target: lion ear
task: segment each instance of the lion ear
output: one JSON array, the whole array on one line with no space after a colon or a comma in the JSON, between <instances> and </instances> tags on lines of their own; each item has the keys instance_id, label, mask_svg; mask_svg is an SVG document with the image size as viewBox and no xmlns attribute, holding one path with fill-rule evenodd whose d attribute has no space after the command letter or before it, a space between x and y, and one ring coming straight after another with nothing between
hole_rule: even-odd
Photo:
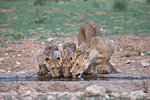
<instances>
[{"instance_id":1,"label":"lion ear","mask_svg":"<svg viewBox=\"0 0 150 100\"><path fill-rule=\"evenodd\" d=\"M85 57L85 59L88 59L89 58L90 52L86 52Z\"/></svg>"},{"instance_id":2,"label":"lion ear","mask_svg":"<svg viewBox=\"0 0 150 100\"><path fill-rule=\"evenodd\" d=\"M81 50L79 49L77 49L76 52L76 56L79 56L81 54Z\"/></svg>"}]
</instances>

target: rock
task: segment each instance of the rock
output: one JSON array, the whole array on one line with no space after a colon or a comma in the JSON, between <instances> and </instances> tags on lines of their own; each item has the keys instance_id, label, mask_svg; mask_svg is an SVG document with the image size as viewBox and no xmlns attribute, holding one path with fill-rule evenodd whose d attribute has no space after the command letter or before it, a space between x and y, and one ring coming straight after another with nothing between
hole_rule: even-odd
<instances>
[{"instance_id":1,"label":"rock","mask_svg":"<svg viewBox=\"0 0 150 100\"><path fill-rule=\"evenodd\" d=\"M54 40L54 38L48 38L47 41L49 41L49 42Z\"/></svg>"},{"instance_id":2,"label":"rock","mask_svg":"<svg viewBox=\"0 0 150 100\"><path fill-rule=\"evenodd\" d=\"M121 97L127 97L128 95L128 93L126 92L122 92L121 95Z\"/></svg>"},{"instance_id":3,"label":"rock","mask_svg":"<svg viewBox=\"0 0 150 100\"><path fill-rule=\"evenodd\" d=\"M16 62L16 65L20 65L21 63L20 62Z\"/></svg>"},{"instance_id":4,"label":"rock","mask_svg":"<svg viewBox=\"0 0 150 100\"><path fill-rule=\"evenodd\" d=\"M17 54L17 56L21 56L21 54Z\"/></svg>"},{"instance_id":5,"label":"rock","mask_svg":"<svg viewBox=\"0 0 150 100\"><path fill-rule=\"evenodd\" d=\"M17 58L14 56L12 56L12 58Z\"/></svg>"},{"instance_id":6,"label":"rock","mask_svg":"<svg viewBox=\"0 0 150 100\"><path fill-rule=\"evenodd\" d=\"M5 53L5 55L8 55L8 53Z\"/></svg>"},{"instance_id":7,"label":"rock","mask_svg":"<svg viewBox=\"0 0 150 100\"><path fill-rule=\"evenodd\" d=\"M76 92L71 94L73 95L80 98L83 97L84 97L88 94L85 92Z\"/></svg>"},{"instance_id":8,"label":"rock","mask_svg":"<svg viewBox=\"0 0 150 100\"><path fill-rule=\"evenodd\" d=\"M7 72L4 70L0 70L0 74L3 74Z\"/></svg>"},{"instance_id":9,"label":"rock","mask_svg":"<svg viewBox=\"0 0 150 100\"><path fill-rule=\"evenodd\" d=\"M59 43L58 46L61 47L62 47L62 44Z\"/></svg>"},{"instance_id":10,"label":"rock","mask_svg":"<svg viewBox=\"0 0 150 100\"><path fill-rule=\"evenodd\" d=\"M148 55L150 55L150 52L148 52Z\"/></svg>"},{"instance_id":11,"label":"rock","mask_svg":"<svg viewBox=\"0 0 150 100\"><path fill-rule=\"evenodd\" d=\"M22 100L34 100L32 97L28 96L29 97L26 97Z\"/></svg>"},{"instance_id":12,"label":"rock","mask_svg":"<svg viewBox=\"0 0 150 100\"><path fill-rule=\"evenodd\" d=\"M122 64L126 64L135 63L135 61L131 60L127 60Z\"/></svg>"},{"instance_id":13,"label":"rock","mask_svg":"<svg viewBox=\"0 0 150 100\"><path fill-rule=\"evenodd\" d=\"M150 66L150 59L144 59L146 60L141 60L141 63L143 67Z\"/></svg>"},{"instance_id":14,"label":"rock","mask_svg":"<svg viewBox=\"0 0 150 100\"><path fill-rule=\"evenodd\" d=\"M130 99L134 100L138 98L139 99L140 98L144 98L146 95L147 94L142 91L134 91L129 94L129 98L132 98Z\"/></svg>"},{"instance_id":15,"label":"rock","mask_svg":"<svg viewBox=\"0 0 150 100\"><path fill-rule=\"evenodd\" d=\"M110 64L113 66L116 64L112 63Z\"/></svg>"},{"instance_id":16,"label":"rock","mask_svg":"<svg viewBox=\"0 0 150 100\"><path fill-rule=\"evenodd\" d=\"M25 71L20 71L15 73L18 75L26 74L25 73Z\"/></svg>"},{"instance_id":17,"label":"rock","mask_svg":"<svg viewBox=\"0 0 150 100\"><path fill-rule=\"evenodd\" d=\"M141 56L144 56L146 54L142 53L141 52Z\"/></svg>"},{"instance_id":18,"label":"rock","mask_svg":"<svg viewBox=\"0 0 150 100\"><path fill-rule=\"evenodd\" d=\"M119 98L121 96L119 95L121 94L117 93L112 92L111 95L112 96L116 98Z\"/></svg>"},{"instance_id":19,"label":"rock","mask_svg":"<svg viewBox=\"0 0 150 100\"><path fill-rule=\"evenodd\" d=\"M0 61L2 61L6 58L0 58Z\"/></svg>"},{"instance_id":20,"label":"rock","mask_svg":"<svg viewBox=\"0 0 150 100\"><path fill-rule=\"evenodd\" d=\"M120 73L124 71L121 70L117 70L119 74Z\"/></svg>"},{"instance_id":21,"label":"rock","mask_svg":"<svg viewBox=\"0 0 150 100\"><path fill-rule=\"evenodd\" d=\"M107 92L106 91L105 87L96 85L92 85L88 87L87 86L86 90L88 94L93 95L103 95Z\"/></svg>"},{"instance_id":22,"label":"rock","mask_svg":"<svg viewBox=\"0 0 150 100\"><path fill-rule=\"evenodd\" d=\"M78 99L75 95L71 95L71 96L70 100L78 100Z\"/></svg>"},{"instance_id":23,"label":"rock","mask_svg":"<svg viewBox=\"0 0 150 100\"><path fill-rule=\"evenodd\" d=\"M47 100L56 100L56 97L49 95L47 98Z\"/></svg>"},{"instance_id":24,"label":"rock","mask_svg":"<svg viewBox=\"0 0 150 100\"><path fill-rule=\"evenodd\" d=\"M123 51L120 47L119 51Z\"/></svg>"}]
</instances>

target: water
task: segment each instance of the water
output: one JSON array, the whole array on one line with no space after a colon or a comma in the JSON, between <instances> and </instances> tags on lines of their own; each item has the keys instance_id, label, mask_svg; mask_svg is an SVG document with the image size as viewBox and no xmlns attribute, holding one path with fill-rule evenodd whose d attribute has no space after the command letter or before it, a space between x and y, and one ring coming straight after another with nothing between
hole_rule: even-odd
<instances>
[{"instance_id":1,"label":"water","mask_svg":"<svg viewBox=\"0 0 150 100\"><path fill-rule=\"evenodd\" d=\"M34 75L29 76L21 75L20 76L16 75L6 75L4 76L0 76L0 82L3 81L7 82L16 81L89 81L93 80L102 81L113 81L128 80L150 80L150 77L122 77L124 76L120 77L102 77L104 76L98 77L85 77L73 79L74 78L53 78L46 76L42 76L42 77Z\"/></svg>"}]
</instances>

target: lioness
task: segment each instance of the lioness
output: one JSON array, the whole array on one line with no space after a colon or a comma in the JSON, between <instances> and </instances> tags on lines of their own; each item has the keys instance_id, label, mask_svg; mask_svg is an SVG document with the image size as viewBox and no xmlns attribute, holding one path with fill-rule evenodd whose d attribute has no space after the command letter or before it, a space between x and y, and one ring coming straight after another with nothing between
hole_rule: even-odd
<instances>
[{"instance_id":1,"label":"lioness","mask_svg":"<svg viewBox=\"0 0 150 100\"><path fill-rule=\"evenodd\" d=\"M54 78L55 74L54 76L53 72L50 71L50 65L53 66L54 65L54 61L51 65L50 62L50 61L55 59L56 61L56 57L58 61L59 57L55 54L57 53L53 53L54 51L59 53L60 56L60 53L58 47L55 45L49 45L45 47L45 50L38 50L36 55L39 67L39 69L37 73L37 75L42 76L48 74L49 71L50 73ZM56 64L55 65L56 68L61 65L58 63ZM58 76L58 74L56 71L57 75L55 76Z\"/></svg>"},{"instance_id":2,"label":"lioness","mask_svg":"<svg viewBox=\"0 0 150 100\"><path fill-rule=\"evenodd\" d=\"M94 72L99 73L109 73L113 71L115 72L116 71L109 62L109 60L114 51L114 42L111 40L104 40L102 37L98 36L97 37L93 37L88 39L85 43L80 46L79 47L77 51L76 52L76 53L78 56L71 70L72 71L70 71L74 78L75 77L81 77L82 73L89 68L89 65L94 64L94 66L91 66L91 70L92 68Z\"/></svg>"},{"instance_id":3,"label":"lioness","mask_svg":"<svg viewBox=\"0 0 150 100\"><path fill-rule=\"evenodd\" d=\"M70 71L72 67L73 63L75 60L75 54L76 48L76 44L72 42L68 42L64 44L63 47L62 54L62 58L61 69L64 77L70 77Z\"/></svg>"},{"instance_id":4,"label":"lioness","mask_svg":"<svg viewBox=\"0 0 150 100\"><path fill-rule=\"evenodd\" d=\"M81 25L78 36L78 46L79 46L87 41L89 38L98 36L102 37L102 29L99 25L92 21L87 21L89 22L85 22L85 23Z\"/></svg>"}]
</instances>

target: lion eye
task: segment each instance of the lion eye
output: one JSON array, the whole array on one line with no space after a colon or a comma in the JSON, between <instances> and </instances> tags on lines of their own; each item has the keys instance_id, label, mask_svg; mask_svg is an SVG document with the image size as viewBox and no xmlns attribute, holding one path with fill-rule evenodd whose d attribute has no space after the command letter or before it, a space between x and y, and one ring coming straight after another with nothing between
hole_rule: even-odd
<instances>
[{"instance_id":1,"label":"lion eye","mask_svg":"<svg viewBox=\"0 0 150 100\"><path fill-rule=\"evenodd\" d=\"M77 67L79 64L76 64Z\"/></svg>"},{"instance_id":2,"label":"lion eye","mask_svg":"<svg viewBox=\"0 0 150 100\"><path fill-rule=\"evenodd\" d=\"M72 60L72 57L69 59Z\"/></svg>"},{"instance_id":3,"label":"lion eye","mask_svg":"<svg viewBox=\"0 0 150 100\"><path fill-rule=\"evenodd\" d=\"M53 70L55 69L53 68L52 68Z\"/></svg>"},{"instance_id":4,"label":"lion eye","mask_svg":"<svg viewBox=\"0 0 150 100\"><path fill-rule=\"evenodd\" d=\"M57 57L57 60L60 60L60 57Z\"/></svg>"},{"instance_id":5,"label":"lion eye","mask_svg":"<svg viewBox=\"0 0 150 100\"><path fill-rule=\"evenodd\" d=\"M46 61L51 60L49 58L45 58Z\"/></svg>"}]
</instances>

